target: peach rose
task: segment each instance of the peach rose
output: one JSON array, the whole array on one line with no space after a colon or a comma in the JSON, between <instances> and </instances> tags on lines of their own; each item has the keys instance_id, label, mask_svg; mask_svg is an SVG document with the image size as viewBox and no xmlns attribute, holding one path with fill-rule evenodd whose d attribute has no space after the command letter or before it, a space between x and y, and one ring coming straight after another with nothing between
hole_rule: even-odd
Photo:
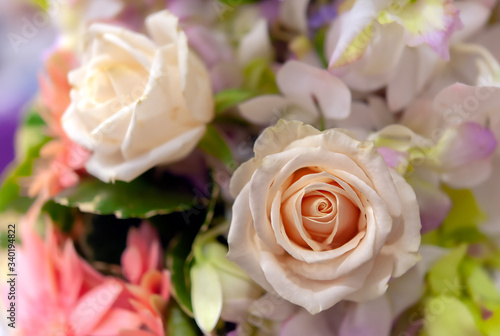
<instances>
[{"instance_id":1,"label":"peach rose","mask_svg":"<svg viewBox=\"0 0 500 336\"><path fill-rule=\"evenodd\" d=\"M297 122L287 122L282 120L274 127L266 129L256 142L254 147L255 157L241 166L231 179L231 191L236 197L229 237L229 258L239 264L259 285L293 303L303 307L313 314L329 308L342 300L365 301L381 296L386 290L390 277L400 277L419 260L420 226L419 211L414 192L402 177L388 167L371 142L362 142L355 139L345 131L334 129L321 132L310 126Z\"/></svg>"}]
</instances>

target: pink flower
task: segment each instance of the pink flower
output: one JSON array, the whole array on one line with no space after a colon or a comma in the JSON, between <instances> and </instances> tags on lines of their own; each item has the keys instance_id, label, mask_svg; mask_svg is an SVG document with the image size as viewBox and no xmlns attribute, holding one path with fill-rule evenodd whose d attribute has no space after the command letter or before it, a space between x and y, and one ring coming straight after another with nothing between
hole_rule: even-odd
<instances>
[{"instance_id":1,"label":"pink flower","mask_svg":"<svg viewBox=\"0 0 500 336\"><path fill-rule=\"evenodd\" d=\"M166 270L162 270L161 260L163 259L162 249L157 231L149 224L145 221L138 229L132 228L129 232L127 240L127 247L122 256L122 264L124 276L131 282L126 286L131 295L129 301L136 310L141 321L151 332L142 331L138 332L129 330L121 332L119 336L143 336L150 335L165 336L165 327L163 322L163 318L170 295L170 273Z\"/></svg>"},{"instance_id":2,"label":"pink flower","mask_svg":"<svg viewBox=\"0 0 500 336\"><path fill-rule=\"evenodd\" d=\"M35 232L34 225L37 219L42 202L41 197L20 224L22 228L21 237L23 244L18 250L18 274L22 275L17 278L18 284L18 306L23 308L18 310L18 324L17 335L25 336L84 336L88 335L101 336L117 334L121 329L133 329L140 326L139 316L133 311L124 305L120 305L118 297L126 292L122 282L117 279L100 275L88 264L78 256L71 241L59 238L51 223L48 223L44 240Z\"/></svg>"},{"instance_id":3,"label":"pink flower","mask_svg":"<svg viewBox=\"0 0 500 336\"><path fill-rule=\"evenodd\" d=\"M58 135L63 135L62 128L58 127L60 119L70 103L70 94L71 87L67 79L67 75L77 64L76 58L71 51L63 50L55 50L47 59L45 65L45 73L39 75L39 81L43 103L46 105L50 112L50 119L55 123L49 123L53 131L61 131Z\"/></svg>"},{"instance_id":4,"label":"pink flower","mask_svg":"<svg viewBox=\"0 0 500 336\"><path fill-rule=\"evenodd\" d=\"M90 156L90 152L69 139L63 130L61 124L61 118L70 102L70 86L67 79L68 72L76 66L75 56L70 52L63 50L57 50L48 57L45 67L46 74L39 76L43 104L48 108L48 113L42 114L48 126L48 132L54 139L41 148L40 155L43 161L38 163L34 180L30 183L28 194L33 197L43 191L52 196L67 188L74 186L79 182L79 175L84 172L84 166Z\"/></svg>"},{"instance_id":5,"label":"pink flower","mask_svg":"<svg viewBox=\"0 0 500 336\"><path fill-rule=\"evenodd\" d=\"M137 229L135 228L130 229L127 239L127 247L123 253L121 260L125 277L130 281L130 283L135 285L139 284L142 277L150 270L158 270L161 264L162 251L158 235L155 229L149 224L145 222Z\"/></svg>"}]
</instances>

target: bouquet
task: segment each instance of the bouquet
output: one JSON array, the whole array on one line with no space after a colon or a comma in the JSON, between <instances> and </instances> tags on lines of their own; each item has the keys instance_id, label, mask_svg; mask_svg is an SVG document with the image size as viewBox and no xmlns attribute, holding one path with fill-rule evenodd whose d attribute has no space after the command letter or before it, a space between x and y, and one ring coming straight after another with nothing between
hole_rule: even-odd
<instances>
[{"instance_id":1,"label":"bouquet","mask_svg":"<svg viewBox=\"0 0 500 336\"><path fill-rule=\"evenodd\" d=\"M50 24L57 31L57 40L38 57L44 62L38 76L38 95L28 103L16 136L16 158L3 174L0 198L2 225L2 322L9 334L23 336L189 336L193 335L374 336L500 336L500 110L500 10L496 0L81 0L40 0L26 5L20 31L8 33L6 48L21 49L30 41L28 34Z\"/></svg>"}]
</instances>

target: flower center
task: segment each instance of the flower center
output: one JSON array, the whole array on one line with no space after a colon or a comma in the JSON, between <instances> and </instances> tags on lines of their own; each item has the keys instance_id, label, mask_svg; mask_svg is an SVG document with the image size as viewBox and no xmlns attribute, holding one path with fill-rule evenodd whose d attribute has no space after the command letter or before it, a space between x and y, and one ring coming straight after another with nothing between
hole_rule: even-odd
<instances>
[{"instance_id":1,"label":"flower center","mask_svg":"<svg viewBox=\"0 0 500 336\"><path fill-rule=\"evenodd\" d=\"M336 177L327 173L310 170L306 171L302 170L295 173L287 191L282 210L283 225L290 239L299 245L317 251L328 250L342 246L356 236L361 212L354 200L358 197L354 189Z\"/></svg>"},{"instance_id":2,"label":"flower center","mask_svg":"<svg viewBox=\"0 0 500 336\"><path fill-rule=\"evenodd\" d=\"M331 201L330 199L323 195L310 195L312 196L307 196L303 198L301 207L302 211L302 215L308 217L321 217L330 213L337 211L336 204Z\"/></svg>"}]
</instances>

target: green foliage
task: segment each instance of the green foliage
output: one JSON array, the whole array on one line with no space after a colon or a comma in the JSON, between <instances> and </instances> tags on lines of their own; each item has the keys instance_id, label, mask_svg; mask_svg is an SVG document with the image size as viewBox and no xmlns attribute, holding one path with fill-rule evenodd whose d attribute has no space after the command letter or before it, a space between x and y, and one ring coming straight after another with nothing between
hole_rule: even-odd
<instances>
[{"instance_id":1,"label":"green foliage","mask_svg":"<svg viewBox=\"0 0 500 336\"><path fill-rule=\"evenodd\" d=\"M32 2L43 10L46 11L49 9L50 5L50 0L31 0Z\"/></svg>"},{"instance_id":2,"label":"green foliage","mask_svg":"<svg viewBox=\"0 0 500 336\"><path fill-rule=\"evenodd\" d=\"M43 206L42 211L46 213L50 216L52 220L63 232L68 233L70 232L74 224L77 210L73 208L69 208L56 203L53 201L49 201Z\"/></svg>"},{"instance_id":3,"label":"green foliage","mask_svg":"<svg viewBox=\"0 0 500 336\"><path fill-rule=\"evenodd\" d=\"M172 294L184 312L191 317L194 317L191 296L191 286L190 271L193 259L193 245L200 231L206 231L214 216L215 208L219 193L219 189L214 186L210 200L206 208L207 209L204 221L198 224L193 223L186 228L173 242L167 254L167 265L171 272Z\"/></svg>"},{"instance_id":4,"label":"green foliage","mask_svg":"<svg viewBox=\"0 0 500 336\"><path fill-rule=\"evenodd\" d=\"M184 312L174 300L171 300L169 306L167 313L166 328L166 334L172 336L195 336L199 334L198 330L195 324L191 318L187 315Z\"/></svg>"},{"instance_id":5,"label":"green foliage","mask_svg":"<svg viewBox=\"0 0 500 336\"><path fill-rule=\"evenodd\" d=\"M500 335L500 308L495 309L497 310L492 311L492 316L484 321L482 323L483 329L483 333L486 335L491 336L495 336Z\"/></svg>"},{"instance_id":6,"label":"green foliage","mask_svg":"<svg viewBox=\"0 0 500 336\"><path fill-rule=\"evenodd\" d=\"M486 217L479 207L471 191L466 189L462 190L456 190L444 186L444 191L450 196L453 206L442 226L444 234L451 234L456 231L462 229L468 229L477 227L478 224L486 219Z\"/></svg>"},{"instance_id":7,"label":"green foliage","mask_svg":"<svg viewBox=\"0 0 500 336\"><path fill-rule=\"evenodd\" d=\"M220 2L226 5L234 7L241 5L247 4L254 3L258 2L258 0L217 0Z\"/></svg>"},{"instance_id":8,"label":"green foliage","mask_svg":"<svg viewBox=\"0 0 500 336\"><path fill-rule=\"evenodd\" d=\"M65 206L78 208L82 212L105 215L113 214L118 218L149 218L157 215L187 210L193 205L193 197L188 193L170 189L164 190L147 182L143 178L139 178L129 183L119 181L113 184L104 183L97 179L89 177L82 180L77 186L68 189L57 195L54 199L57 203Z\"/></svg>"},{"instance_id":9,"label":"green foliage","mask_svg":"<svg viewBox=\"0 0 500 336\"><path fill-rule=\"evenodd\" d=\"M192 244L196 236L197 230L189 230L189 231L181 235L173 242L172 246L167 255L167 265L171 272L172 294L184 312L193 318L193 311L191 301L189 274L189 263L188 258L190 254Z\"/></svg>"},{"instance_id":10,"label":"green foliage","mask_svg":"<svg viewBox=\"0 0 500 336\"><path fill-rule=\"evenodd\" d=\"M477 306L481 306L493 311L494 310L500 309L500 294L495 284L486 270L477 262L469 258L463 261L461 268L465 285L468 295Z\"/></svg>"},{"instance_id":11,"label":"green foliage","mask_svg":"<svg viewBox=\"0 0 500 336\"><path fill-rule=\"evenodd\" d=\"M316 52L322 64L325 68L328 68L328 61L325 55L326 55L325 50L325 42L326 36L328 29L328 27L324 27L320 29L319 29L315 35L313 39L313 45Z\"/></svg>"},{"instance_id":12,"label":"green foliage","mask_svg":"<svg viewBox=\"0 0 500 336\"><path fill-rule=\"evenodd\" d=\"M425 314L425 336L480 335L494 336L500 328L500 320L496 314L500 312L500 293L487 270L482 264L483 260L474 258L467 255L467 245L463 244L451 250L449 254L436 262L427 275L429 289L423 302ZM485 313L494 315L487 318L483 317ZM460 321L453 324L453 320Z\"/></svg>"},{"instance_id":13,"label":"green foliage","mask_svg":"<svg viewBox=\"0 0 500 336\"><path fill-rule=\"evenodd\" d=\"M244 70L244 80L243 89L255 92L257 95L272 94L279 94L279 90L276 84L276 81L274 73L270 66L268 61L261 59L256 59L249 63Z\"/></svg>"},{"instance_id":14,"label":"green foliage","mask_svg":"<svg viewBox=\"0 0 500 336\"><path fill-rule=\"evenodd\" d=\"M422 242L426 244L434 244L449 248L453 248L462 244L472 244L486 241L487 237L478 229L478 225L486 219L485 215L480 209L474 197L473 193L469 190L456 190L443 186L444 191L449 195L453 205L447 217L441 226L436 230L422 236Z\"/></svg>"},{"instance_id":15,"label":"green foliage","mask_svg":"<svg viewBox=\"0 0 500 336\"><path fill-rule=\"evenodd\" d=\"M465 256L467 249L467 245L462 245L452 250L448 255L447 255L436 262L427 274L431 292L436 295L441 295L445 292L449 292L450 290L457 296L459 295L462 287L461 277L459 271L459 266Z\"/></svg>"},{"instance_id":16,"label":"green foliage","mask_svg":"<svg viewBox=\"0 0 500 336\"><path fill-rule=\"evenodd\" d=\"M27 178L32 177L35 160L39 157L40 149L51 139L44 134L45 124L43 120L36 111L30 110L27 114L16 136L16 159L7 172L3 179L3 183L0 190L0 214L10 209L24 214L32 203L31 199L23 195L23 191L21 185L26 183Z\"/></svg>"},{"instance_id":17,"label":"green foliage","mask_svg":"<svg viewBox=\"0 0 500 336\"><path fill-rule=\"evenodd\" d=\"M215 127L211 125L207 125L207 130L204 136L199 143L198 146L201 149L206 153L218 159L223 162L226 166L231 167L234 165L234 161L231 150L222 136L219 132Z\"/></svg>"},{"instance_id":18,"label":"green foliage","mask_svg":"<svg viewBox=\"0 0 500 336\"><path fill-rule=\"evenodd\" d=\"M215 94L215 110L216 116L227 110L239 104L256 96L256 93L253 91L241 89L230 89L222 91Z\"/></svg>"},{"instance_id":19,"label":"green foliage","mask_svg":"<svg viewBox=\"0 0 500 336\"><path fill-rule=\"evenodd\" d=\"M425 301L425 309L427 313L425 321L425 331L427 336L482 336L481 332L477 328L474 318L470 311L465 304L456 298L450 297L433 297Z\"/></svg>"}]
</instances>

